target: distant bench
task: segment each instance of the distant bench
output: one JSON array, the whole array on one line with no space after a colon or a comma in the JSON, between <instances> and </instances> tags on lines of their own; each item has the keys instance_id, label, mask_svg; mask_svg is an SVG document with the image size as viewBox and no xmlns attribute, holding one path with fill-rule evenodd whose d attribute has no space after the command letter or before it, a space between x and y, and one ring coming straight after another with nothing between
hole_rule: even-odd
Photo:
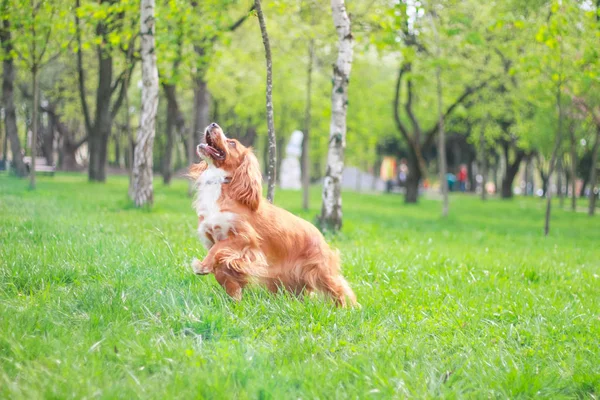
<instances>
[{"instance_id":1,"label":"distant bench","mask_svg":"<svg viewBox=\"0 0 600 400\"><path fill-rule=\"evenodd\" d=\"M45 157L35 157L35 171L37 172L49 174L53 176L57 168L53 165L49 165ZM27 166L29 171L31 167L31 162L32 158L28 156L23 157L23 161Z\"/></svg>"}]
</instances>

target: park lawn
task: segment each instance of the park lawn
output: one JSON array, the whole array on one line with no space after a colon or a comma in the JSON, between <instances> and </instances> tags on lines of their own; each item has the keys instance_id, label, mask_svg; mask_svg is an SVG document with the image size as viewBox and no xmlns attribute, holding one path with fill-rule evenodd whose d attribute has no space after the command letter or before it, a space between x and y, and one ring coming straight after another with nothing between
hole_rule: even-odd
<instances>
[{"instance_id":1,"label":"park lawn","mask_svg":"<svg viewBox=\"0 0 600 400\"><path fill-rule=\"evenodd\" d=\"M344 232L328 239L342 252L344 272L362 304L362 309L339 309L317 297L302 301L286 296L274 296L259 288L250 289L240 304L232 303L211 276L199 277L190 273L190 260L205 253L195 235L196 219L183 180L167 188L158 181L153 211L132 209L126 197L127 177L110 177L106 184L89 184L83 175L61 175L39 179L37 191L28 191L26 182L0 175L0 398L23 399L48 398L195 398L278 399L484 397L598 398L600 394L600 219L559 209L555 203L550 237L542 237L544 203L538 199L482 200L464 195L451 196L451 217L440 219L440 202L424 200L418 205L405 205L399 196L344 193ZM276 203L310 220L320 208L318 187L313 189L310 212L301 212L299 192L276 191Z\"/></svg>"}]
</instances>

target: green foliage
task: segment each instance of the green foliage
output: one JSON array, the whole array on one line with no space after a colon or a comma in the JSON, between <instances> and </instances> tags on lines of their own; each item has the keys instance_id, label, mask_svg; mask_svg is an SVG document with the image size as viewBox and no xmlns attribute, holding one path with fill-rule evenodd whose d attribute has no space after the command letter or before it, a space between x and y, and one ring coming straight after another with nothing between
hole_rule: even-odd
<instances>
[{"instance_id":1,"label":"green foliage","mask_svg":"<svg viewBox=\"0 0 600 400\"><path fill-rule=\"evenodd\" d=\"M82 0L80 7L74 10L82 22L82 26L88 28L88 34L84 36L84 40L82 44L83 50L88 50L94 47L99 46L102 51L106 53L111 53L118 50L127 51L139 33L139 2L131 0L106 0L96 1ZM78 48L75 46L74 51Z\"/></svg>"},{"instance_id":2,"label":"green foliage","mask_svg":"<svg viewBox=\"0 0 600 400\"><path fill-rule=\"evenodd\" d=\"M189 261L204 254L194 232L197 219L191 209L185 182L175 181L172 188L156 187L156 206L151 213L127 207L127 177L110 177L106 185L88 184L82 176L60 174L53 178L41 178L37 193L26 191L26 184L0 175L0 362L0 397L13 399L46 397L241 398L431 397L466 398L509 397L592 397L600 391L598 296L599 225L582 213L555 211L550 237L539 240L543 210L537 199L521 198L510 204L493 199L484 203L468 196L451 197L453 215L446 219L438 219L439 203L427 199L417 206L405 206L399 196L344 194L344 234L336 236L333 244L341 250L344 273L358 296L362 310L340 310L321 298L295 299L288 296L274 296L259 288L249 289L240 305L232 303L211 276L199 277L191 273ZM309 220L317 213L319 190L313 190L311 211L301 212L298 192L278 192L277 202Z\"/></svg>"},{"instance_id":3,"label":"green foliage","mask_svg":"<svg viewBox=\"0 0 600 400\"><path fill-rule=\"evenodd\" d=\"M14 50L13 57L20 59L24 67L30 70L39 70L49 62L54 60L62 52L66 50L69 45L73 26L69 17L69 7L66 0L42 0L30 1L4 0L8 5L9 21L16 32L12 35Z\"/></svg>"}]
</instances>

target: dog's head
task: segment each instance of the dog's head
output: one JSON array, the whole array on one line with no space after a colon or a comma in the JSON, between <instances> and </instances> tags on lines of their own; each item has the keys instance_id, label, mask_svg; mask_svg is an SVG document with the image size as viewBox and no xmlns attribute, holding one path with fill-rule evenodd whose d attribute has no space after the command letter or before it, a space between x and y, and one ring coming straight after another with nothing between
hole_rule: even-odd
<instances>
[{"instance_id":1,"label":"dog's head","mask_svg":"<svg viewBox=\"0 0 600 400\"><path fill-rule=\"evenodd\" d=\"M251 148L247 148L238 141L234 139L227 138L220 126L216 123L212 123L205 129L204 136L204 142L197 146L197 153L206 163L202 170L198 175L210 164L225 171L230 180L225 191L231 198L247 206L254 211L258 208L260 202L262 190L262 177L258 161Z\"/></svg>"}]
</instances>

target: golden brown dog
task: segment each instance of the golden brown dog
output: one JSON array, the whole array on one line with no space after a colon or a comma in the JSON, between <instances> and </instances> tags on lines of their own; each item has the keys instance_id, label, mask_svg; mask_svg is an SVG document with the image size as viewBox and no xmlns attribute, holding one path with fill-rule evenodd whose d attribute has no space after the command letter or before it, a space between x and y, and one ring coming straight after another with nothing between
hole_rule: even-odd
<instances>
[{"instance_id":1,"label":"golden brown dog","mask_svg":"<svg viewBox=\"0 0 600 400\"><path fill-rule=\"evenodd\" d=\"M233 299L241 300L243 288L251 281L256 279L274 293L281 287L299 295L306 292L320 291L332 297L339 306L356 305L356 297L346 281L340 274L340 263L338 253L330 248L317 228L308 222L262 199L261 173L258 162L251 149L244 146L236 140L228 139L216 123L212 123L204 130L205 143L198 145L197 152L203 161L191 166L189 175L196 182L197 194L194 205L199 221L198 231L200 239L209 252L203 261L194 260L192 267L196 274L213 273L218 281Z\"/></svg>"}]
</instances>

